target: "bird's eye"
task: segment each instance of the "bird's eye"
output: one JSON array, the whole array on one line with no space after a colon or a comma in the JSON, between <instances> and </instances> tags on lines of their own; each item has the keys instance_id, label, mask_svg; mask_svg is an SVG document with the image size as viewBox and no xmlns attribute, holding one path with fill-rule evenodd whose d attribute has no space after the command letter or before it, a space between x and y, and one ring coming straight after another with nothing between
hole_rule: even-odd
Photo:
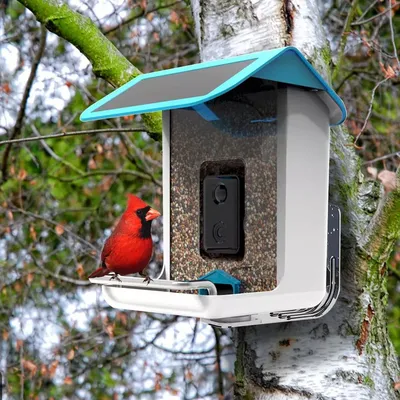
<instances>
[{"instance_id":1,"label":"bird's eye","mask_svg":"<svg viewBox=\"0 0 400 400\"><path fill-rule=\"evenodd\" d=\"M144 207L146 208L142 208L136 211L136 214L141 218L145 217L147 213L150 208L151 207Z\"/></svg>"}]
</instances>

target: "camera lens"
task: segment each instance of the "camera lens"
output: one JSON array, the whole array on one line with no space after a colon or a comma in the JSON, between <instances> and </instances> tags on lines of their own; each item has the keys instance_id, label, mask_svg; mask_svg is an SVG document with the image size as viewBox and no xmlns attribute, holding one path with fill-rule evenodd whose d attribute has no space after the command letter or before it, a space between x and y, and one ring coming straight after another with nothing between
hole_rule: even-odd
<instances>
[{"instance_id":1,"label":"camera lens","mask_svg":"<svg viewBox=\"0 0 400 400\"><path fill-rule=\"evenodd\" d=\"M227 190L224 184L220 183L214 190L213 194L214 200L216 204L220 204L225 202L227 197Z\"/></svg>"}]
</instances>

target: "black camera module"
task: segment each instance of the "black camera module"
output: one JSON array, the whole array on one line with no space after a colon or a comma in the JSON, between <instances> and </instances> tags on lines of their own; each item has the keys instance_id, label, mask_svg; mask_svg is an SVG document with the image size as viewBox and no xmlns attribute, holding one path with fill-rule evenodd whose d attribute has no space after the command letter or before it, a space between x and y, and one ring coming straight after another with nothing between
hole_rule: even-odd
<instances>
[{"instance_id":1,"label":"black camera module","mask_svg":"<svg viewBox=\"0 0 400 400\"><path fill-rule=\"evenodd\" d=\"M205 251L210 254L237 254L240 250L241 237L240 236L241 231L240 220L241 210L240 187L240 180L238 176L234 175L213 175L204 177L203 186L203 246Z\"/></svg>"}]
</instances>

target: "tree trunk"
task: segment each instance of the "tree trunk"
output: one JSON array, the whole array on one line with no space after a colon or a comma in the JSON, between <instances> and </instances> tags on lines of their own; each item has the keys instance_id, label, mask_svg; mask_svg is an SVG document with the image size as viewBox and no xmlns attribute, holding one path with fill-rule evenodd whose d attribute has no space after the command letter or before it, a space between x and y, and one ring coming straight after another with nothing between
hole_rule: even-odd
<instances>
[{"instance_id":1,"label":"tree trunk","mask_svg":"<svg viewBox=\"0 0 400 400\"><path fill-rule=\"evenodd\" d=\"M398 394L394 384L399 378L399 368L386 326L386 262L396 240L400 235L400 216L396 212L400 206L400 189L384 195L382 189L374 182L366 181L361 172L361 163L352 146L353 140L342 126L331 130L330 203L340 206L342 213L342 284L340 298L328 315L320 319L302 322L285 323L237 329L234 333L237 349L235 399L396 399ZM316 0L191 0L202 61L291 45L298 47L329 82L330 50L323 32Z\"/></svg>"}]
</instances>

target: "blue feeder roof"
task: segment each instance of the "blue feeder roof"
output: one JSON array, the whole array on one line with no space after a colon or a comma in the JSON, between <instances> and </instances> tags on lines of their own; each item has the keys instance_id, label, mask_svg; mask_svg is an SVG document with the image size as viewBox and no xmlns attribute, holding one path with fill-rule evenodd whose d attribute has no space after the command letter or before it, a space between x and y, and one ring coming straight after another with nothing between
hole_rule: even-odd
<instances>
[{"instance_id":1,"label":"blue feeder roof","mask_svg":"<svg viewBox=\"0 0 400 400\"><path fill-rule=\"evenodd\" d=\"M329 111L330 125L339 125L346 119L346 110L343 102L299 51L292 46L225 59L213 61L140 75L92 105L81 114L81 121L90 121L165 110L183 108L192 108L201 113L205 103L233 89L247 79L253 77L315 89L316 93L326 105Z\"/></svg>"}]
</instances>

